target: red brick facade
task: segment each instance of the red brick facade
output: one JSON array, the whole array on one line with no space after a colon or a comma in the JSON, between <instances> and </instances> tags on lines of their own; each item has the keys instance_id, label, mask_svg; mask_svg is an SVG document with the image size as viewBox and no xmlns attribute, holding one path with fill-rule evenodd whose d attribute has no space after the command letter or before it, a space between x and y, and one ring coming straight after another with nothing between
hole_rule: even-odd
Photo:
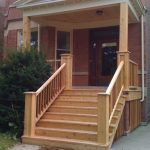
<instances>
[{"instance_id":1,"label":"red brick facade","mask_svg":"<svg viewBox=\"0 0 150 150\"><path fill-rule=\"evenodd\" d=\"M84 29L82 30L74 30L73 43L74 43L73 46L73 73L74 71L73 80L73 84L76 85L88 85L88 74L89 70L88 66L89 60L89 31L88 29Z\"/></svg>"},{"instance_id":2,"label":"red brick facade","mask_svg":"<svg viewBox=\"0 0 150 150\"><path fill-rule=\"evenodd\" d=\"M53 59L54 61L55 55L55 28L53 27L41 27L40 32L40 48L44 53L45 54L47 59Z\"/></svg>"},{"instance_id":3,"label":"red brick facade","mask_svg":"<svg viewBox=\"0 0 150 150\"><path fill-rule=\"evenodd\" d=\"M0 6L0 59L2 59L3 48L4 38L3 33L4 35L4 8Z\"/></svg>"},{"instance_id":4,"label":"red brick facade","mask_svg":"<svg viewBox=\"0 0 150 150\"><path fill-rule=\"evenodd\" d=\"M20 21L22 21L22 11L18 9L14 8L16 7L11 7L11 5L17 0L6 0L5 7L5 13L4 28L6 33L7 31L7 34L5 34L4 39L4 54L5 56L7 52L12 49L16 49L17 47L17 30L15 29L16 30L9 29L9 24L13 22Z\"/></svg>"}]
</instances>

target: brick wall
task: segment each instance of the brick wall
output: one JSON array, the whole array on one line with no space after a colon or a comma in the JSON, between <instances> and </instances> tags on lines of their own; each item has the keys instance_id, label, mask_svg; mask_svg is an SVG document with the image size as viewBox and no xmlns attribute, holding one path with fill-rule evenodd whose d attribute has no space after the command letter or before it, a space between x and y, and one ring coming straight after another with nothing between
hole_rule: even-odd
<instances>
[{"instance_id":1,"label":"brick wall","mask_svg":"<svg viewBox=\"0 0 150 150\"><path fill-rule=\"evenodd\" d=\"M3 26L4 28L4 17L3 12L4 14L4 8L0 6L0 59L2 59L3 45L4 35L3 37L4 31L3 33L4 29Z\"/></svg>"},{"instance_id":2,"label":"brick wall","mask_svg":"<svg viewBox=\"0 0 150 150\"><path fill-rule=\"evenodd\" d=\"M73 36L74 41L72 42L74 42L73 47L73 70L74 74L73 79L73 84L76 85L80 85L78 86L84 85L88 85L88 73L89 69L88 67L89 61L88 63L89 59L89 31L88 29L84 29L82 30L74 30L74 38Z\"/></svg>"},{"instance_id":3,"label":"brick wall","mask_svg":"<svg viewBox=\"0 0 150 150\"><path fill-rule=\"evenodd\" d=\"M22 11L14 7L10 7L11 4L17 0L5 0L5 11L4 9L5 13L4 11L5 16L4 21L4 28L6 32L8 29L8 33L9 34L5 35L4 40L4 54L5 52L4 56L5 55L10 51L8 50L15 49L17 48L17 30L11 30L8 28L8 24L12 22L15 22L19 20L22 20Z\"/></svg>"},{"instance_id":4,"label":"brick wall","mask_svg":"<svg viewBox=\"0 0 150 150\"><path fill-rule=\"evenodd\" d=\"M53 27L41 27L40 32L40 46L41 52L42 50L45 54L47 59L54 59L55 57L55 28Z\"/></svg>"},{"instance_id":5,"label":"brick wall","mask_svg":"<svg viewBox=\"0 0 150 150\"><path fill-rule=\"evenodd\" d=\"M5 37L4 38L4 44L5 50L4 55L6 56L8 53L13 51L16 50L17 46L17 30L11 30L7 33L9 34Z\"/></svg>"}]
</instances>

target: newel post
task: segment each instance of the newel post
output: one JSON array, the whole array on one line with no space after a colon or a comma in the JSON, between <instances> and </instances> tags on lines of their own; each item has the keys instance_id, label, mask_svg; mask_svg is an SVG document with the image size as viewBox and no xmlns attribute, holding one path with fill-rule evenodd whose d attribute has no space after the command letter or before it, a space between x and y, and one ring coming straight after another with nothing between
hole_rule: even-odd
<instances>
[{"instance_id":1,"label":"newel post","mask_svg":"<svg viewBox=\"0 0 150 150\"><path fill-rule=\"evenodd\" d=\"M107 145L109 141L109 95L104 93L105 94L98 94L98 143L102 145Z\"/></svg>"},{"instance_id":2,"label":"newel post","mask_svg":"<svg viewBox=\"0 0 150 150\"><path fill-rule=\"evenodd\" d=\"M72 60L73 62L72 58L72 54L62 54L61 57L61 65L65 63L66 63L65 72L64 76L66 77L62 78L65 80L65 88L67 89L71 89L72 87Z\"/></svg>"},{"instance_id":3,"label":"newel post","mask_svg":"<svg viewBox=\"0 0 150 150\"><path fill-rule=\"evenodd\" d=\"M124 61L123 78L124 80L124 88L127 90L129 86L129 59L128 42L128 15L129 11L128 4L127 2L122 2L120 5L120 26L119 41L119 45L118 60L118 64L122 61Z\"/></svg>"},{"instance_id":4,"label":"newel post","mask_svg":"<svg viewBox=\"0 0 150 150\"><path fill-rule=\"evenodd\" d=\"M36 115L36 93L34 92L25 92L25 108L24 123L24 136L34 136L35 132Z\"/></svg>"}]
</instances>

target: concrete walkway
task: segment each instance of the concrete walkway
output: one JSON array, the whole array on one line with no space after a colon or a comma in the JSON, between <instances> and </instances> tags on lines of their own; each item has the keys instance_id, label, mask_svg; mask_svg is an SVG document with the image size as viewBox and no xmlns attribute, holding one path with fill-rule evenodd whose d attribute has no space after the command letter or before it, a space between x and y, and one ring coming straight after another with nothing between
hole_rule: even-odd
<instances>
[{"instance_id":1,"label":"concrete walkway","mask_svg":"<svg viewBox=\"0 0 150 150\"><path fill-rule=\"evenodd\" d=\"M126 136L124 136L115 142L112 147L111 150L150 150L150 124L146 125L148 126L142 126L137 129L128 135Z\"/></svg>"},{"instance_id":2,"label":"concrete walkway","mask_svg":"<svg viewBox=\"0 0 150 150\"><path fill-rule=\"evenodd\" d=\"M137 129L131 133L127 136L124 136L115 142L112 147L111 150L150 150L150 124L146 125L148 126L142 126ZM21 144L17 144L19 145L16 145L12 148L8 150L39 150L40 148L39 146L27 145Z\"/></svg>"}]
</instances>

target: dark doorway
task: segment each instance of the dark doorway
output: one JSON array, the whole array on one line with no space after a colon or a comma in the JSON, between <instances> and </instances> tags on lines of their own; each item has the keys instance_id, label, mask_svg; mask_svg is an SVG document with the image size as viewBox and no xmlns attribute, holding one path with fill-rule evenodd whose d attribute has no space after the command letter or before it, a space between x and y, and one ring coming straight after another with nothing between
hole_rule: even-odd
<instances>
[{"instance_id":1,"label":"dark doorway","mask_svg":"<svg viewBox=\"0 0 150 150\"><path fill-rule=\"evenodd\" d=\"M94 86L107 86L110 82L115 71L117 67L117 53L119 45L119 31L118 27L110 27L112 28L108 28L94 29L90 31L90 47L89 70L89 85Z\"/></svg>"}]
</instances>

